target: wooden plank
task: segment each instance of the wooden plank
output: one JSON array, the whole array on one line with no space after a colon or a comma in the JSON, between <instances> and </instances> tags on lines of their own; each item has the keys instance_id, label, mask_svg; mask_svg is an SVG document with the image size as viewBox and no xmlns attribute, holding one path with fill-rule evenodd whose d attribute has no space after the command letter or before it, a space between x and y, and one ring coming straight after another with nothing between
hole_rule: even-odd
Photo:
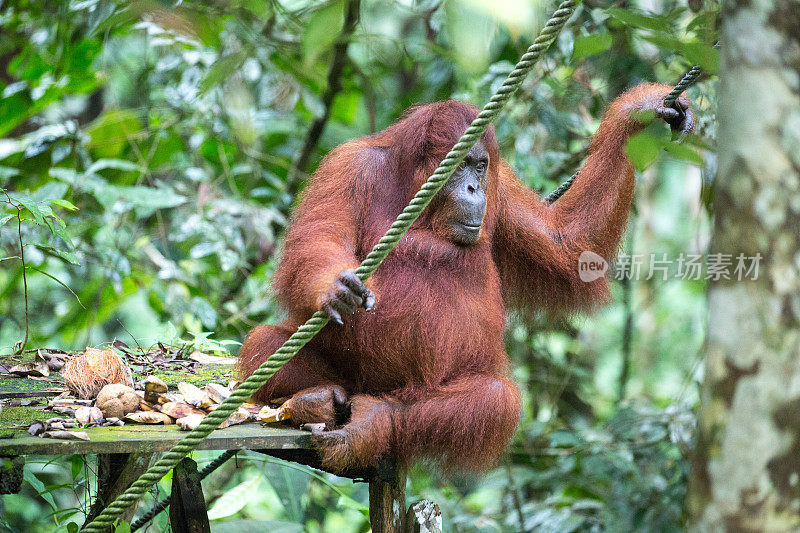
<instances>
[{"instance_id":1,"label":"wooden plank","mask_svg":"<svg viewBox=\"0 0 800 533\"><path fill-rule=\"evenodd\" d=\"M210 526L199 474L196 462L189 458L184 458L173 470L173 479L171 491L171 505L169 513L171 529L175 533L210 533Z\"/></svg>"},{"instance_id":2,"label":"wooden plank","mask_svg":"<svg viewBox=\"0 0 800 533\"><path fill-rule=\"evenodd\" d=\"M55 396L67 390L65 383L59 372L51 371L49 377L45 379L34 379L7 374L0 374L0 399ZM159 371L155 374L166 382L172 392L177 390L176 386L178 382L185 381L201 387L207 383L214 382L226 385L230 379L235 378L236 371L234 365L214 364L197 364L194 371L188 371L184 369L166 370ZM134 373L135 380L143 379L143 375L139 373ZM32 356L25 359L32 360Z\"/></svg>"},{"instance_id":3,"label":"wooden plank","mask_svg":"<svg viewBox=\"0 0 800 533\"><path fill-rule=\"evenodd\" d=\"M189 433L180 431L176 425L139 425L129 424L122 427L105 427L84 429L90 437L90 441L49 439L30 436L25 431L16 431L11 439L0 439L0 455L32 455L130 453L151 453L167 451ZM207 439L203 441L197 449L202 450L255 449L274 450L297 449L311 449L311 433L287 428L265 427L255 423L237 425L212 432Z\"/></svg>"},{"instance_id":4,"label":"wooden plank","mask_svg":"<svg viewBox=\"0 0 800 533\"><path fill-rule=\"evenodd\" d=\"M46 380L38 380L22 378L6 374L0 376L0 399L56 396L66 390L62 381L58 383L54 383Z\"/></svg>"}]
</instances>

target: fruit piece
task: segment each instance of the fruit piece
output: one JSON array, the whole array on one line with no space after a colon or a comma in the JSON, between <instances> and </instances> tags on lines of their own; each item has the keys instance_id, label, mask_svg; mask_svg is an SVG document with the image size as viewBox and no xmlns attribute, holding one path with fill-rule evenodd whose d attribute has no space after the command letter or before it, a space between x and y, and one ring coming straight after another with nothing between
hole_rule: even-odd
<instances>
[{"instance_id":1,"label":"fruit piece","mask_svg":"<svg viewBox=\"0 0 800 533\"><path fill-rule=\"evenodd\" d=\"M116 383L112 383L103 387L96 399L96 407L98 407L106 418L111 417L121 418L131 412L138 410L140 402L140 399L132 387Z\"/></svg>"}]
</instances>

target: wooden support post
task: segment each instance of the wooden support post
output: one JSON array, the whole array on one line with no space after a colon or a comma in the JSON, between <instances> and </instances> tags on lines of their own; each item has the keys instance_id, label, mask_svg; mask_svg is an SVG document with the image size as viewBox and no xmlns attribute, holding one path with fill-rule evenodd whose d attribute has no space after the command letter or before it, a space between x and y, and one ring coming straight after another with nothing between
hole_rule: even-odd
<instances>
[{"instance_id":1,"label":"wooden support post","mask_svg":"<svg viewBox=\"0 0 800 533\"><path fill-rule=\"evenodd\" d=\"M406 471L397 465L395 461L388 461L379 465L377 474L369 481L369 508L372 533L403 533L403 528L406 516L405 489L406 483Z\"/></svg>"},{"instance_id":2,"label":"wooden support post","mask_svg":"<svg viewBox=\"0 0 800 533\"><path fill-rule=\"evenodd\" d=\"M124 491L142 474L146 471L152 459L152 454L112 453L114 454L97 454L97 493L87 516L86 524L93 520L111 502ZM130 522L136 510L136 505L132 505L121 515L119 519Z\"/></svg>"},{"instance_id":3,"label":"wooden support post","mask_svg":"<svg viewBox=\"0 0 800 533\"><path fill-rule=\"evenodd\" d=\"M210 533L210 527L199 475L196 462L187 457L182 460L173 470L173 478L171 496L171 504L169 514L171 526L173 533Z\"/></svg>"}]
</instances>

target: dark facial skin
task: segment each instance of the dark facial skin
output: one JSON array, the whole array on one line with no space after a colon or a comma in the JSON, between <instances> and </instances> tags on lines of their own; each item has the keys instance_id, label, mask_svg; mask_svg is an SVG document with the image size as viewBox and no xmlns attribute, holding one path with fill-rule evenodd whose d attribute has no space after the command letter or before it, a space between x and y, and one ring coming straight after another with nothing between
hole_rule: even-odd
<instances>
[{"instance_id":1,"label":"dark facial skin","mask_svg":"<svg viewBox=\"0 0 800 533\"><path fill-rule=\"evenodd\" d=\"M447 215L446 226L451 238L454 243L462 245L469 245L475 243L479 238L486 210L486 199L485 192L489 159L489 155L482 142L478 142L472 149L438 194L444 199L441 207Z\"/></svg>"},{"instance_id":2,"label":"dark facial skin","mask_svg":"<svg viewBox=\"0 0 800 533\"><path fill-rule=\"evenodd\" d=\"M478 142L439 192L437 198L442 203L436 208L446 213L445 228L449 237L456 244L466 246L473 244L478 240L486 211L486 199L485 192L489 159L489 155L482 142ZM339 324L343 324L343 317L352 315L358 307L370 311L375 303L375 296L358 277L353 269L345 269L340 272L329 289L324 292L321 297L320 307L331 319Z\"/></svg>"}]
</instances>

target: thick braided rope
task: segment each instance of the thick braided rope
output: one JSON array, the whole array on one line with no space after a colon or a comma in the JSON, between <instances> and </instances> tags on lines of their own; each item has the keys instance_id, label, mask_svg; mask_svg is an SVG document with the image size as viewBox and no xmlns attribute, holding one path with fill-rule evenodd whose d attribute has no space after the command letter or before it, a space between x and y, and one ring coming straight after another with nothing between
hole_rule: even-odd
<instances>
[{"instance_id":1,"label":"thick braided rope","mask_svg":"<svg viewBox=\"0 0 800 533\"><path fill-rule=\"evenodd\" d=\"M665 107L671 107L677 99L684 91L695 83L699 78L703 71L699 65L695 65L687 72L664 99Z\"/></svg>"},{"instance_id":2,"label":"thick braided rope","mask_svg":"<svg viewBox=\"0 0 800 533\"><path fill-rule=\"evenodd\" d=\"M686 73L667 96L664 101L666 106L668 107L672 106L678 97L687 89L698 81L703 72L702 68L698 65L695 65ZM713 47L719 49L719 40Z\"/></svg>"},{"instance_id":3,"label":"thick braided rope","mask_svg":"<svg viewBox=\"0 0 800 533\"><path fill-rule=\"evenodd\" d=\"M553 191L546 196L543 201L547 203L552 203L558 199L570 188L577 177L580 171L576 171L571 177L566 180Z\"/></svg>"},{"instance_id":4,"label":"thick braided rope","mask_svg":"<svg viewBox=\"0 0 800 533\"><path fill-rule=\"evenodd\" d=\"M171 501L171 494L160 501L146 513L137 520L131 524L130 529L131 533L133 533L145 525L162 511L170 505ZM227 450L221 454L203 468L199 473L199 477L201 481L225 463L229 459L236 454L238 450Z\"/></svg>"},{"instance_id":5,"label":"thick braided rope","mask_svg":"<svg viewBox=\"0 0 800 533\"><path fill-rule=\"evenodd\" d=\"M567 0L562 2L497 92L478 115L429 179L421 188L356 270L357 276L365 282L395 246L450 176L499 113L542 54L549 46L574 12L580 0ZM151 486L165 475L184 457L193 450L215 429L255 392L326 325L330 318L319 310L303 325L216 409L203 419L201 423L164 455L81 531L88 532L105 532L123 511L141 497Z\"/></svg>"}]
</instances>

